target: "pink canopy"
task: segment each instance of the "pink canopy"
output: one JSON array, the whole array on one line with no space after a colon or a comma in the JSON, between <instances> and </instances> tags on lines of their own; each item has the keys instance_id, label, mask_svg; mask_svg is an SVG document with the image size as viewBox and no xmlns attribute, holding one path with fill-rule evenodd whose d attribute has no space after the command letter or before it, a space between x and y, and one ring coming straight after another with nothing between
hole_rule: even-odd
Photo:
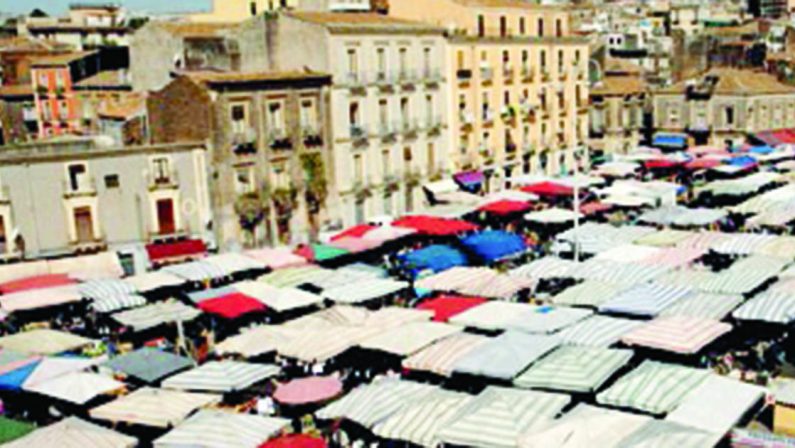
<instances>
[{"instance_id":1,"label":"pink canopy","mask_svg":"<svg viewBox=\"0 0 795 448\"><path fill-rule=\"evenodd\" d=\"M293 253L291 249L286 247L284 248L265 248L253 250L245 252L245 255L258 261L265 264L268 267L275 270L284 268L304 265L308 263L306 259Z\"/></svg>"},{"instance_id":2,"label":"pink canopy","mask_svg":"<svg viewBox=\"0 0 795 448\"><path fill-rule=\"evenodd\" d=\"M287 405L302 405L322 402L333 398L337 396L342 392L343 386L341 381L335 377L328 376L324 377L309 377L294 380L279 386L272 397L278 402Z\"/></svg>"},{"instance_id":3,"label":"pink canopy","mask_svg":"<svg viewBox=\"0 0 795 448\"><path fill-rule=\"evenodd\" d=\"M329 245L337 248L344 249L352 253L357 253L372 249L380 246L380 243L372 240L354 237L342 237L329 243Z\"/></svg>"}]
</instances>

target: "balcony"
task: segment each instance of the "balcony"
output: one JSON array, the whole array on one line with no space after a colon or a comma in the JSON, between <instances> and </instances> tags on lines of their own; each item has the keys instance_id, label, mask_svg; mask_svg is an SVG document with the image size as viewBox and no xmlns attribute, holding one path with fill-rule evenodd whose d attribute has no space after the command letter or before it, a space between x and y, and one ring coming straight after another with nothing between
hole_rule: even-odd
<instances>
[{"instance_id":1,"label":"balcony","mask_svg":"<svg viewBox=\"0 0 795 448\"><path fill-rule=\"evenodd\" d=\"M290 136L286 132L284 129L277 128L271 129L268 135L268 143L270 148L274 150L288 150L293 148L292 140Z\"/></svg>"},{"instance_id":2,"label":"balcony","mask_svg":"<svg viewBox=\"0 0 795 448\"><path fill-rule=\"evenodd\" d=\"M461 69L457 70L456 74L458 81L462 83L466 83L470 81L472 77L472 70L466 69Z\"/></svg>"},{"instance_id":3,"label":"balcony","mask_svg":"<svg viewBox=\"0 0 795 448\"><path fill-rule=\"evenodd\" d=\"M480 74L481 82L484 83L491 83L493 80L493 70L490 68L486 67L482 67L480 70Z\"/></svg>"},{"instance_id":4,"label":"balcony","mask_svg":"<svg viewBox=\"0 0 795 448\"><path fill-rule=\"evenodd\" d=\"M365 126L360 124L355 124L350 126L350 137L353 143L358 146L367 144L368 138L368 134L367 130Z\"/></svg>"},{"instance_id":5,"label":"balcony","mask_svg":"<svg viewBox=\"0 0 795 448\"><path fill-rule=\"evenodd\" d=\"M481 116L483 124L485 125L489 125L493 124L494 120L494 111L491 109L488 109L484 110Z\"/></svg>"},{"instance_id":6,"label":"balcony","mask_svg":"<svg viewBox=\"0 0 795 448\"><path fill-rule=\"evenodd\" d=\"M509 83L513 82L514 76L514 72L513 68L509 65L503 67L502 72L503 78L505 83Z\"/></svg>"},{"instance_id":7,"label":"balcony","mask_svg":"<svg viewBox=\"0 0 795 448\"><path fill-rule=\"evenodd\" d=\"M551 76L549 70L545 69L543 69L541 73L541 76L542 82L550 82L551 78Z\"/></svg>"},{"instance_id":8,"label":"balcony","mask_svg":"<svg viewBox=\"0 0 795 448\"><path fill-rule=\"evenodd\" d=\"M179 180L177 171L172 168L165 170L157 171L148 173L148 187L150 191L163 190L171 190L179 188Z\"/></svg>"},{"instance_id":9,"label":"balcony","mask_svg":"<svg viewBox=\"0 0 795 448\"><path fill-rule=\"evenodd\" d=\"M378 130L378 136L384 141L390 141L394 139L396 135L396 129L399 127L395 124L387 121L379 123Z\"/></svg>"},{"instance_id":10,"label":"balcony","mask_svg":"<svg viewBox=\"0 0 795 448\"><path fill-rule=\"evenodd\" d=\"M426 118L425 125L426 132L430 135L436 135L440 133L442 128L442 124L441 117L437 116L430 116Z\"/></svg>"},{"instance_id":11,"label":"balcony","mask_svg":"<svg viewBox=\"0 0 795 448\"><path fill-rule=\"evenodd\" d=\"M83 197L90 196L95 196L97 193L95 178L83 175L76 178L74 182L70 179L63 180L63 190L65 198Z\"/></svg>"},{"instance_id":12,"label":"balcony","mask_svg":"<svg viewBox=\"0 0 795 448\"><path fill-rule=\"evenodd\" d=\"M398 71L397 79L398 83L405 89L413 88L414 84L416 81L416 74L413 70L409 69L402 69Z\"/></svg>"},{"instance_id":13,"label":"balcony","mask_svg":"<svg viewBox=\"0 0 795 448\"><path fill-rule=\"evenodd\" d=\"M305 147L323 146L323 139L322 132L319 126L315 125L303 125L302 128L302 134L303 142Z\"/></svg>"},{"instance_id":14,"label":"balcony","mask_svg":"<svg viewBox=\"0 0 795 448\"><path fill-rule=\"evenodd\" d=\"M238 130L232 133L232 140L233 152L238 155L249 154L253 154L257 152L256 137L256 133L253 128L248 127L248 128Z\"/></svg>"},{"instance_id":15,"label":"balcony","mask_svg":"<svg viewBox=\"0 0 795 448\"><path fill-rule=\"evenodd\" d=\"M348 87L352 92L359 93L366 91L367 78L364 73L358 72L350 72L345 76L344 85Z\"/></svg>"},{"instance_id":16,"label":"balcony","mask_svg":"<svg viewBox=\"0 0 795 448\"><path fill-rule=\"evenodd\" d=\"M459 111L459 120L461 127L468 127L472 126L474 122L474 118L472 113L468 111Z\"/></svg>"},{"instance_id":17,"label":"balcony","mask_svg":"<svg viewBox=\"0 0 795 448\"><path fill-rule=\"evenodd\" d=\"M535 76L535 72L528 66L523 66L521 69L521 77L523 81L527 82L531 82L534 80Z\"/></svg>"},{"instance_id":18,"label":"balcony","mask_svg":"<svg viewBox=\"0 0 795 448\"><path fill-rule=\"evenodd\" d=\"M558 79L561 81L566 81L568 77L568 73L564 68L560 68L558 74Z\"/></svg>"},{"instance_id":19,"label":"balcony","mask_svg":"<svg viewBox=\"0 0 795 448\"><path fill-rule=\"evenodd\" d=\"M417 135L418 127L416 121L409 118L404 118L400 124L400 128L401 132L405 138L415 138Z\"/></svg>"},{"instance_id":20,"label":"balcony","mask_svg":"<svg viewBox=\"0 0 795 448\"><path fill-rule=\"evenodd\" d=\"M392 73L385 71L379 71L375 73L374 80L375 83L378 88L385 91L391 91L394 87L395 77Z\"/></svg>"},{"instance_id":21,"label":"balcony","mask_svg":"<svg viewBox=\"0 0 795 448\"><path fill-rule=\"evenodd\" d=\"M430 88L437 87L443 80L441 72L438 68L426 67L422 73L422 78L424 83L426 87Z\"/></svg>"}]
</instances>

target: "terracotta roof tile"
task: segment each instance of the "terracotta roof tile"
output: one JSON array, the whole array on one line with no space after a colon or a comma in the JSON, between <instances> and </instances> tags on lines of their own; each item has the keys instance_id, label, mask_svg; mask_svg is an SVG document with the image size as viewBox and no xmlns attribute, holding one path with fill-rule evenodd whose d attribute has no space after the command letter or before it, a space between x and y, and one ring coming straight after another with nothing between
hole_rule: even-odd
<instances>
[{"instance_id":1,"label":"terracotta roof tile","mask_svg":"<svg viewBox=\"0 0 795 448\"><path fill-rule=\"evenodd\" d=\"M29 96L33 96L33 87L29 84L19 84L17 85L8 85L0 86L0 97L10 97Z\"/></svg>"},{"instance_id":2,"label":"terracotta roof tile","mask_svg":"<svg viewBox=\"0 0 795 448\"><path fill-rule=\"evenodd\" d=\"M612 96L610 95L620 96L644 93L646 89L646 83L639 76L621 76L605 76L600 84L591 89L590 95L595 95Z\"/></svg>"},{"instance_id":3,"label":"terracotta roof tile","mask_svg":"<svg viewBox=\"0 0 795 448\"><path fill-rule=\"evenodd\" d=\"M85 58L85 57L95 53L97 53L92 51L86 51L82 52L73 52L46 56L33 58L33 66L53 66L66 65L74 61Z\"/></svg>"},{"instance_id":4,"label":"terracotta roof tile","mask_svg":"<svg viewBox=\"0 0 795 448\"><path fill-rule=\"evenodd\" d=\"M417 21L412 21L374 13L345 13L296 11L288 13L288 15L300 20L330 27L339 26L370 28L376 27L383 28L393 28L397 27L404 28L431 29L436 29L436 27Z\"/></svg>"},{"instance_id":5,"label":"terracotta roof tile","mask_svg":"<svg viewBox=\"0 0 795 448\"><path fill-rule=\"evenodd\" d=\"M556 10L565 11L564 7L553 5L543 5L533 2L522 0L453 0L457 3L470 7L489 8L512 9L537 10Z\"/></svg>"},{"instance_id":6,"label":"terracotta roof tile","mask_svg":"<svg viewBox=\"0 0 795 448\"><path fill-rule=\"evenodd\" d=\"M174 35L185 37L210 37L219 35L219 33L239 26L239 23L229 22L209 23L187 22L162 22L155 25Z\"/></svg>"},{"instance_id":7,"label":"terracotta roof tile","mask_svg":"<svg viewBox=\"0 0 795 448\"><path fill-rule=\"evenodd\" d=\"M287 80L302 80L329 77L330 75L318 72L290 71L278 72L274 71L268 72L220 72L202 71L200 72L185 72L184 75L198 82L209 83L230 83L261 82Z\"/></svg>"},{"instance_id":8,"label":"terracotta roof tile","mask_svg":"<svg viewBox=\"0 0 795 448\"><path fill-rule=\"evenodd\" d=\"M100 88L129 87L130 85L129 79L125 74L125 70L109 70L100 72L92 76L82 80L75 85L78 87L93 88L91 87Z\"/></svg>"},{"instance_id":9,"label":"terracotta roof tile","mask_svg":"<svg viewBox=\"0 0 795 448\"><path fill-rule=\"evenodd\" d=\"M117 100L109 100L103 103L98 109L98 115L103 118L118 119L126 119L145 111L146 103L146 95L139 93L131 93L121 97Z\"/></svg>"},{"instance_id":10,"label":"terracotta roof tile","mask_svg":"<svg viewBox=\"0 0 795 448\"><path fill-rule=\"evenodd\" d=\"M746 96L759 95L788 94L795 94L795 87L782 83L774 76L765 72L727 68L719 68L710 71L696 80L696 85L703 82L707 77L716 77L717 81L713 90L714 94L723 95L742 95ZM668 87L660 89L657 92L671 94L684 93L688 87L688 81L683 81Z\"/></svg>"}]
</instances>

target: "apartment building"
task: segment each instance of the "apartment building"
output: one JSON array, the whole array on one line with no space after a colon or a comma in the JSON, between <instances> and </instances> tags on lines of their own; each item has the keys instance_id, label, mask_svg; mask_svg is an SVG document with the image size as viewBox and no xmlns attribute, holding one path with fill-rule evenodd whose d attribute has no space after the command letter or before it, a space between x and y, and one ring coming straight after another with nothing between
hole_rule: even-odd
<instances>
[{"instance_id":1,"label":"apartment building","mask_svg":"<svg viewBox=\"0 0 795 448\"><path fill-rule=\"evenodd\" d=\"M687 80L653 92L654 123L657 130L670 132L689 133L697 144L708 144L720 146L731 146L743 143L749 134L795 127L795 87L781 83L775 76L762 72L728 68L714 69L700 77Z\"/></svg>"},{"instance_id":2,"label":"apartment building","mask_svg":"<svg viewBox=\"0 0 795 448\"><path fill-rule=\"evenodd\" d=\"M210 12L194 14L189 17L192 22L240 22L264 13L270 13L281 10L294 10L340 12L365 12L371 10L371 0L213 0Z\"/></svg>"},{"instance_id":3,"label":"apartment building","mask_svg":"<svg viewBox=\"0 0 795 448\"><path fill-rule=\"evenodd\" d=\"M591 148L604 154L619 153L626 153L638 147L642 138L642 134L647 88L643 77L641 68L620 60L607 60L604 69L604 76L590 89L590 144Z\"/></svg>"},{"instance_id":4,"label":"apartment building","mask_svg":"<svg viewBox=\"0 0 795 448\"><path fill-rule=\"evenodd\" d=\"M447 152L449 138L447 133L448 85L445 48L442 30L434 26L371 13L353 14L347 13L291 12L282 14L272 25L277 25L279 44L271 46L276 50L274 59L282 70L306 68L332 74L330 141L337 194L330 199L330 210L337 212L332 221L346 226L363 222L374 216L420 212L424 206L421 184L442 175L448 167Z\"/></svg>"},{"instance_id":5,"label":"apartment building","mask_svg":"<svg viewBox=\"0 0 795 448\"><path fill-rule=\"evenodd\" d=\"M565 8L539 5L517 0L438 0L430 3L422 0L391 0L389 16L423 21L447 29L447 75L450 80L449 96L451 161L456 170L483 169L492 180L491 187L500 188L499 177L534 172L558 173L573 168L575 154L587 143L588 125L588 69L589 51L588 40L571 33L569 14Z\"/></svg>"},{"instance_id":6,"label":"apartment building","mask_svg":"<svg viewBox=\"0 0 795 448\"><path fill-rule=\"evenodd\" d=\"M237 73L195 72L178 77L162 90L153 93L147 102L152 138L157 143L199 140L211 142L211 195L213 210L212 227L222 248L300 242L299 238L317 234L321 224L328 219L327 198L335 190L326 124L328 120L328 74L297 72L272 72Z\"/></svg>"},{"instance_id":7,"label":"apartment building","mask_svg":"<svg viewBox=\"0 0 795 448\"><path fill-rule=\"evenodd\" d=\"M146 243L185 238L206 238L205 230L210 217L206 173L207 165L203 143L192 143L121 148L99 146L93 139L83 138L9 146L0 153L0 258L33 258L99 251L107 249L142 255Z\"/></svg>"}]
</instances>

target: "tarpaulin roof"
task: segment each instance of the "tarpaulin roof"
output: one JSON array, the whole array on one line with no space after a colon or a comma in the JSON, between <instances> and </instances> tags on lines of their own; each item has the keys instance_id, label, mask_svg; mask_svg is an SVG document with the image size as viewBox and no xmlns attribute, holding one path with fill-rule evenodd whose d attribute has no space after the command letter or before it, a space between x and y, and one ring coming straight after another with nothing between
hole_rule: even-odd
<instances>
[{"instance_id":1,"label":"tarpaulin roof","mask_svg":"<svg viewBox=\"0 0 795 448\"><path fill-rule=\"evenodd\" d=\"M513 233L502 231L490 230L468 236L462 239L462 243L486 262L489 263L506 257L513 256L523 253L526 249L526 245L522 237Z\"/></svg>"},{"instance_id":2,"label":"tarpaulin roof","mask_svg":"<svg viewBox=\"0 0 795 448\"><path fill-rule=\"evenodd\" d=\"M495 298L507 298L516 294L520 291L535 286L535 280L506 275L484 267L455 267L441 273L430 276L418 281L415 286L429 290L452 291L462 294L472 296Z\"/></svg>"},{"instance_id":3,"label":"tarpaulin roof","mask_svg":"<svg viewBox=\"0 0 795 448\"><path fill-rule=\"evenodd\" d=\"M257 300L239 292L235 292L215 298L206 300L201 302L197 305L202 311L229 319L235 319L247 314L258 312L264 312L267 308L264 304Z\"/></svg>"},{"instance_id":4,"label":"tarpaulin roof","mask_svg":"<svg viewBox=\"0 0 795 448\"><path fill-rule=\"evenodd\" d=\"M483 298L461 296L443 295L423 302L417 306L418 309L434 311L434 316L433 320L439 322L446 322L451 318L469 309L485 303L487 300Z\"/></svg>"},{"instance_id":5,"label":"tarpaulin roof","mask_svg":"<svg viewBox=\"0 0 795 448\"><path fill-rule=\"evenodd\" d=\"M296 288L278 288L263 282L249 281L244 281L232 285L234 289L265 304L268 308L278 312L282 312L294 309L308 307L322 303L323 299L321 296Z\"/></svg>"},{"instance_id":6,"label":"tarpaulin roof","mask_svg":"<svg viewBox=\"0 0 795 448\"><path fill-rule=\"evenodd\" d=\"M708 448L716 446L723 438L725 434L720 434L699 430L688 424L679 424L666 420L650 419L622 440L620 447L659 446L675 446L681 448Z\"/></svg>"},{"instance_id":7,"label":"tarpaulin roof","mask_svg":"<svg viewBox=\"0 0 795 448\"><path fill-rule=\"evenodd\" d=\"M669 134L657 133L653 138L652 145L658 147L685 148L687 145L687 136L680 134Z\"/></svg>"},{"instance_id":8,"label":"tarpaulin roof","mask_svg":"<svg viewBox=\"0 0 795 448\"><path fill-rule=\"evenodd\" d=\"M292 249L285 247L278 248L265 248L257 249L245 252L245 255L259 261L271 269L280 269L288 267L299 266L306 264L307 260L300 256L293 253Z\"/></svg>"},{"instance_id":9,"label":"tarpaulin roof","mask_svg":"<svg viewBox=\"0 0 795 448\"><path fill-rule=\"evenodd\" d=\"M533 335L512 331L508 331L478 347L456 362L453 369L457 373L462 373L496 379L511 380L521 372L529 365L557 347L560 343L560 339L554 336L542 335Z\"/></svg>"},{"instance_id":10,"label":"tarpaulin roof","mask_svg":"<svg viewBox=\"0 0 795 448\"><path fill-rule=\"evenodd\" d=\"M197 257L206 255L207 249L205 244L202 240L194 239L165 243L160 243L147 245L146 248L150 261L155 262L159 262Z\"/></svg>"},{"instance_id":11,"label":"tarpaulin roof","mask_svg":"<svg viewBox=\"0 0 795 448\"><path fill-rule=\"evenodd\" d=\"M73 372L24 388L26 390L64 401L77 404L84 404L100 395L125 388L125 384L115 380L111 377L89 372Z\"/></svg>"},{"instance_id":12,"label":"tarpaulin roof","mask_svg":"<svg viewBox=\"0 0 795 448\"><path fill-rule=\"evenodd\" d=\"M37 384L66 374L83 370L98 363L97 359L75 356L61 356L57 357L45 357L37 364L36 368L27 378L23 386L25 388L33 386Z\"/></svg>"},{"instance_id":13,"label":"tarpaulin roof","mask_svg":"<svg viewBox=\"0 0 795 448\"><path fill-rule=\"evenodd\" d=\"M513 269L509 273L510 275L539 280L553 278L565 278L569 277L571 271L579 265L574 261L551 256L546 256Z\"/></svg>"},{"instance_id":14,"label":"tarpaulin roof","mask_svg":"<svg viewBox=\"0 0 795 448\"><path fill-rule=\"evenodd\" d=\"M329 243L329 246L345 250L351 253L357 253L362 252L376 248L380 246L379 242L367 239L352 237L343 237Z\"/></svg>"},{"instance_id":15,"label":"tarpaulin roof","mask_svg":"<svg viewBox=\"0 0 795 448\"><path fill-rule=\"evenodd\" d=\"M394 294L409 288L409 283L390 279L364 279L322 291L324 297L337 303L360 303Z\"/></svg>"},{"instance_id":16,"label":"tarpaulin roof","mask_svg":"<svg viewBox=\"0 0 795 448\"><path fill-rule=\"evenodd\" d=\"M739 295L732 295L701 293L697 293L686 297L664 310L659 314L662 316L685 316L719 320L723 319L743 302L743 297Z\"/></svg>"},{"instance_id":17,"label":"tarpaulin roof","mask_svg":"<svg viewBox=\"0 0 795 448\"><path fill-rule=\"evenodd\" d=\"M321 377L315 376L295 379L283 384L280 384L274 393L273 397L277 402L288 405L303 405L324 402L340 395L343 391L343 385L339 378L332 376L325 376Z\"/></svg>"},{"instance_id":18,"label":"tarpaulin roof","mask_svg":"<svg viewBox=\"0 0 795 448\"><path fill-rule=\"evenodd\" d=\"M157 448L181 448L190 447L217 448L257 448L269 438L280 433L290 425L289 419L237 413L221 410L201 410L164 435L154 440L153 446Z\"/></svg>"},{"instance_id":19,"label":"tarpaulin roof","mask_svg":"<svg viewBox=\"0 0 795 448\"><path fill-rule=\"evenodd\" d=\"M210 361L200 366L166 378L162 383L162 388L209 392L220 392L224 393L245 390L254 384L279 374L281 369L276 365L241 362L229 360Z\"/></svg>"},{"instance_id":20,"label":"tarpaulin roof","mask_svg":"<svg viewBox=\"0 0 795 448\"><path fill-rule=\"evenodd\" d=\"M218 268L230 276L242 272L257 270L261 270L265 268L265 264L255 259L239 253L223 253L208 256L203 261Z\"/></svg>"},{"instance_id":21,"label":"tarpaulin roof","mask_svg":"<svg viewBox=\"0 0 795 448\"><path fill-rule=\"evenodd\" d=\"M521 191L528 193L535 194L539 196L569 196L573 195L574 190L572 187L559 183L548 181L541 182L528 185L522 187Z\"/></svg>"},{"instance_id":22,"label":"tarpaulin roof","mask_svg":"<svg viewBox=\"0 0 795 448\"><path fill-rule=\"evenodd\" d=\"M612 298L619 292L627 286L625 285L619 285L596 280L585 280L585 281L567 288L552 298L552 302L558 305L597 307Z\"/></svg>"},{"instance_id":23,"label":"tarpaulin roof","mask_svg":"<svg viewBox=\"0 0 795 448\"><path fill-rule=\"evenodd\" d=\"M470 395L446 390L440 390L421 398L415 402L409 404L373 428L373 433L384 439L406 441L421 446L436 446L438 442L438 432L450 422L456 412L473 399Z\"/></svg>"},{"instance_id":24,"label":"tarpaulin roof","mask_svg":"<svg viewBox=\"0 0 795 448\"><path fill-rule=\"evenodd\" d=\"M196 409L220 402L220 395L193 393L144 387L108 403L99 406L90 410L89 414L92 418L114 422L122 422L147 426L165 428L175 425L181 422Z\"/></svg>"},{"instance_id":25,"label":"tarpaulin roof","mask_svg":"<svg viewBox=\"0 0 795 448\"><path fill-rule=\"evenodd\" d=\"M517 387L588 393L594 392L599 388L616 372L628 363L634 353L630 350L624 350L588 347L562 346L535 363L526 371L520 375L513 381Z\"/></svg>"},{"instance_id":26,"label":"tarpaulin roof","mask_svg":"<svg viewBox=\"0 0 795 448\"><path fill-rule=\"evenodd\" d=\"M0 308L7 312L31 310L77 302L81 301L81 296L76 285L66 285L41 289L32 289L9 294L0 295Z\"/></svg>"},{"instance_id":27,"label":"tarpaulin roof","mask_svg":"<svg viewBox=\"0 0 795 448\"><path fill-rule=\"evenodd\" d=\"M60 353L78 349L93 343L93 340L62 331L47 329L36 329L0 337L0 348L5 349L9 349L18 352L31 354L48 355Z\"/></svg>"},{"instance_id":28,"label":"tarpaulin roof","mask_svg":"<svg viewBox=\"0 0 795 448\"><path fill-rule=\"evenodd\" d=\"M229 276L229 272L213 264L207 263L203 261L195 261L164 267L163 271L170 273L187 281L196 282L202 282L212 280L222 279Z\"/></svg>"},{"instance_id":29,"label":"tarpaulin roof","mask_svg":"<svg viewBox=\"0 0 795 448\"><path fill-rule=\"evenodd\" d=\"M36 429L36 426L30 423L11 419L6 417L0 417L0 444L4 444L22 437Z\"/></svg>"},{"instance_id":30,"label":"tarpaulin roof","mask_svg":"<svg viewBox=\"0 0 795 448\"><path fill-rule=\"evenodd\" d=\"M563 344L569 345L591 347L599 347L606 348L618 342L622 336L642 324L642 321L605 316L595 315L582 320L562 330L559 334Z\"/></svg>"},{"instance_id":31,"label":"tarpaulin roof","mask_svg":"<svg viewBox=\"0 0 795 448\"><path fill-rule=\"evenodd\" d=\"M0 390L21 390L26 379L32 374L39 362L40 361L34 361L13 370L3 373L0 377Z\"/></svg>"},{"instance_id":32,"label":"tarpaulin roof","mask_svg":"<svg viewBox=\"0 0 795 448\"><path fill-rule=\"evenodd\" d=\"M98 300L96 300L90 304L91 309L99 313L110 313L125 309L142 307L148 303L144 297L136 294L132 294L130 295L111 296Z\"/></svg>"},{"instance_id":33,"label":"tarpaulin roof","mask_svg":"<svg viewBox=\"0 0 795 448\"><path fill-rule=\"evenodd\" d=\"M125 278L124 281L132 285L135 290L144 293L150 292L161 288L176 287L184 284L185 280L167 272L161 271L152 271Z\"/></svg>"},{"instance_id":34,"label":"tarpaulin roof","mask_svg":"<svg viewBox=\"0 0 795 448\"><path fill-rule=\"evenodd\" d=\"M146 330L162 324L166 324L181 321L190 321L198 317L202 313L199 310L183 304L174 300L154 303L146 306L130 310L119 312L112 315L113 319L126 326L138 331Z\"/></svg>"},{"instance_id":35,"label":"tarpaulin roof","mask_svg":"<svg viewBox=\"0 0 795 448\"><path fill-rule=\"evenodd\" d=\"M137 292L136 288L131 283L118 279L95 279L82 283L78 286L78 290L83 297L94 300L99 300L111 297L127 295L133 294Z\"/></svg>"},{"instance_id":36,"label":"tarpaulin roof","mask_svg":"<svg viewBox=\"0 0 795 448\"><path fill-rule=\"evenodd\" d=\"M65 274L43 274L10 281L0 284L0 293L5 294L16 293L30 290L34 290L74 284L75 281Z\"/></svg>"},{"instance_id":37,"label":"tarpaulin roof","mask_svg":"<svg viewBox=\"0 0 795 448\"><path fill-rule=\"evenodd\" d=\"M80 419L76 417L68 417L56 423L36 430L4 446L8 448L52 448L54 443L60 448L131 448L139 444L137 439L112 430Z\"/></svg>"},{"instance_id":38,"label":"tarpaulin roof","mask_svg":"<svg viewBox=\"0 0 795 448\"><path fill-rule=\"evenodd\" d=\"M484 344L488 343L492 339L484 336L468 333L459 333L436 342L411 356L403 360L402 366L406 369L429 372L448 377L452 374L455 364L461 359L477 349Z\"/></svg>"},{"instance_id":39,"label":"tarpaulin roof","mask_svg":"<svg viewBox=\"0 0 795 448\"><path fill-rule=\"evenodd\" d=\"M306 434L289 434L277 437L261 445L259 448L327 448L327 445L324 439Z\"/></svg>"},{"instance_id":40,"label":"tarpaulin roof","mask_svg":"<svg viewBox=\"0 0 795 448\"><path fill-rule=\"evenodd\" d=\"M228 338L219 343L215 347L215 352L221 355L232 354L236 354L246 357L254 357L271 352L276 351L281 344L285 343L300 332L300 330L292 330L282 326L268 325L262 325L249 329L245 329L239 334Z\"/></svg>"},{"instance_id":41,"label":"tarpaulin roof","mask_svg":"<svg viewBox=\"0 0 795 448\"><path fill-rule=\"evenodd\" d=\"M312 243L314 244L304 245L297 248L294 253L310 261L315 261L320 262L330 260L351 253L347 250L332 246L318 243Z\"/></svg>"},{"instance_id":42,"label":"tarpaulin roof","mask_svg":"<svg viewBox=\"0 0 795 448\"><path fill-rule=\"evenodd\" d=\"M416 274L425 271L440 272L456 266L464 266L468 265L466 256L458 250L452 247L444 245L433 245L414 251L400 257L403 261L405 266L410 269Z\"/></svg>"},{"instance_id":43,"label":"tarpaulin roof","mask_svg":"<svg viewBox=\"0 0 795 448\"><path fill-rule=\"evenodd\" d=\"M549 447L564 448L576 448L588 446L593 446L617 448L628 448L635 445L621 445L622 439L639 429L642 425L651 420L649 417L597 407L585 404L580 404L560 418L522 436L517 443L520 448L545 448Z\"/></svg>"},{"instance_id":44,"label":"tarpaulin roof","mask_svg":"<svg viewBox=\"0 0 795 448\"><path fill-rule=\"evenodd\" d=\"M685 286L671 285L666 285L651 283L635 285L631 288L623 291L611 299L599 306L599 312L605 312L620 313L644 316L656 316L666 308L670 306L692 293L691 289Z\"/></svg>"},{"instance_id":45,"label":"tarpaulin roof","mask_svg":"<svg viewBox=\"0 0 795 448\"><path fill-rule=\"evenodd\" d=\"M668 316L657 318L625 334L621 339L625 344L632 346L642 346L682 354L695 354L724 334L732 330L732 325L708 319L682 316Z\"/></svg>"},{"instance_id":46,"label":"tarpaulin roof","mask_svg":"<svg viewBox=\"0 0 795 448\"><path fill-rule=\"evenodd\" d=\"M759 295L746 302L733 312L732 315L736 320L769 322L771 323L786 324L795 321L795 296L788 293L784 293L767 292Z\"/></svg>"},{"instance_id":47,"label":"tarpaulin roof","mask_svg":"<svg viewBox=\"0 0 795 448\"><path fill-rule=\"evenodd\" d=\"M710 375L709 371L653 361L644 361L641 365L614 383L611 387L597 395L597 402L601 404L625 408L631 408L655 414L666 414L674 409L697 387Z\"/></svg>"},{"instance_id":48,"label":"tarpaulin roof","mask_svg":"<svg viewBox=\"0 0 795 448\"><path fill-rule=\"evenodd\" d=\"M415 229L403 227L397 227L389 225L387 226L380 226L366 233L362 238L363 239L380 243L383 243L399 239L416 233Z\"/></svg>"},{"instance_id":49,"label":"tarpaulin roof","mask_svg":"<svg viewBox=\"0 0 795 448\"><path fill-rule=\"evenodd\" d=\"M349 237L360 238L362 237L370 231L375 229L378 227L373 225L367 224L359 224L342 231L331 237L332 242L340 239Z\"/></svg>"},{"instance_id":50,"label":"tarpaulin roof","mask_svg":"<svg viewBox=\"0 0 795 448\"><path fill-rule=\"evenodd\" d=\"M478 208L479 211L493 214L503 216L515 213L520 213L525 212L531 208L531 203L512 200L498 200L500 201L493 202L483 205Z\"/></svg>"},{"instance_id":51,"label":"tarpaulin roof","mask_svg":"<svg viewBox=\"0 0 795 448\"><path fill-rule=\"evenodd\" d=\"M193 361L188 358L153 348L147 347L143 347L137 350L114 357L104 363L106 367L146 383L153 383L176 372L189 368L193 366Z\"/></svg>"},{"instance_id":52,"label":"tarpaulin roof","mask_svg":"<svg viewBox=\"0 0 795 448\"><path fill-rule=\"evenodd\" d=\"M420 215L402 217L391 224L395 226L414 229L420 234L440 236L448 236L477 230L479 226L462 220L442 218Z\"/></svg>"},{"instance_id":53,"label":"tarpaulin roof","mask_svg":"<svg viewBox=\"0 0 795 448\"><path fill-rule=\"evenodd\" d=\"M364 340L359 344L362 348L384 352L400 356L408 356L441 339L445 338L464 330L460 327L438 322L414 322L386 330L379 334Z\"/></svg>"}]
</instances>

